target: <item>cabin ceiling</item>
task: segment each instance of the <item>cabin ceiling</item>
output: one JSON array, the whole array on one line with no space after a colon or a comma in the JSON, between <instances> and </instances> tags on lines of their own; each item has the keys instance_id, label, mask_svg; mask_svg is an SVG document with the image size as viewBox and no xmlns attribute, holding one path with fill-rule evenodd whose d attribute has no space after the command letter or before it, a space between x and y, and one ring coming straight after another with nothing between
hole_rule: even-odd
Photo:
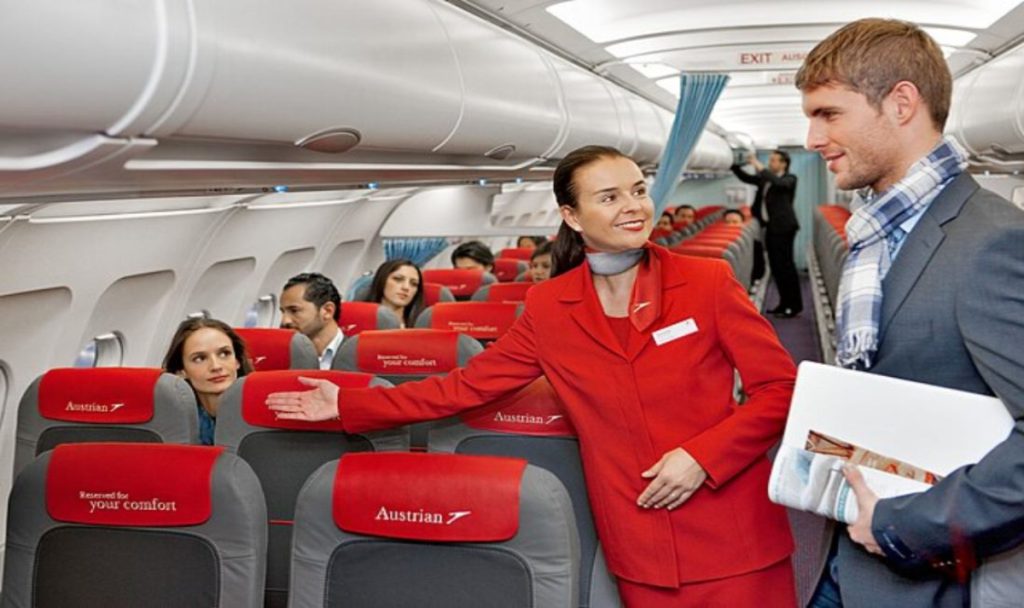
<instances>
[{"instance_id":1,"label":"cabin ceiling","mask_svg":"<svg viewBox=\"0 0 1024 608\"><path fill-rule=\"evenodd\" d=\"M813 46L847 22L866 17L897 18L917 23L926 29L943 48L953 74L959 76L1019 43L1024 32L1024 4L1014 0L897 0L877 2L778 0L768 3L758 0L631 0L449 0L487 18L526 35L674 110L681 71L724 72L732 76L712 116L712 121L729 132L748 135L759 148L802 144L807 123L800 109L800 96L792 83L797 69Z\"/></svg>"}]
</instances>

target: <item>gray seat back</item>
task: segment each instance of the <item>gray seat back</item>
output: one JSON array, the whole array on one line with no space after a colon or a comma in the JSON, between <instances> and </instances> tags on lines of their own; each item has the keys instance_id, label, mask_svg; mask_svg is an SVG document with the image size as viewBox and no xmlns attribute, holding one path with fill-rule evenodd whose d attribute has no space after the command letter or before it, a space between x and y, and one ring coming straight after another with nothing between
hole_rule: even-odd
<instances>
[{"instance_id":1,"label":"gray seat back","mask_svg":"<svg viewBox=\"0 0 1024 608\"><path fill-rule=\"evenodd\" d=\"M580 545L580 584L579 607L584 608L611 608L621 606L614 578L608 571L598 542L585 484L576 433L564 415L564 408L546 378L542 377L515 394L436 426L430 433L428 445L431 452L501 456L523 458L533 465L549 471L559 479L567 490L572 502Z\"/></svg>"},{"instance_id":2,"label":"gray seat back","mask_svg":"<svg viewBox=\"0 0 1024 608\"><path fill-rule=\"evenodd\" d=\"M11 492L3 580L4 608L95 606L257 607L262 603L266 544L266 508L258 480L247 463L220 448L166 444L88 443L61 445L37 458L18 475Z\"/></svg>"},{"instance_id":3,"label":"gray seat back","mask_svg":"<svg viewBox=\"0 0 1024 608\"><path fill-rule=\"evenodd\" d=\"M14 460L15 476L39 454L63 443L110 441L199 444L197 405L193 391L184 380L155 368L61 368L48 371L33 382L22 397L18 411L17 439Z\"/></svg>"},{"instance_id":4,"label":"gray seat back","mask_svg":"<svg viewBox=\"0 0 1024 608\"><path fill-rule=\"evenodd\" d=\"M371 375L348 372L309 370L285 370L269 372L255 372L240 379L226 392L220 405L214 442L244 459L253 469L260 481L267 502L268 524L268 541L265 607L284 607L287 602L291 538L295 501L302 484L309 475L326 462L338 459L345 453L380 450L408 450L408 433L396 430L362 435L346 435L338 421L310 422L279 420L265 406L267 396L273 392L310 390L297 379L303 377L323 378L345 388L359 388L371 386L392 386L387 382Z\"/></svg>"},{"instance_id":5,"label":"gray seat back","mask_svg":"<svg viewBox=\"0 0 1024 608\"><path fill-rule=\"evenodd\" d=\"M411 606L428 608L574 608L577 604L578 541L570 500L563 486L552 473L517 459L439 454L390 453L345 455L340 462L326 464L309 478L298 499L293 546L291 608Z\"/></svg>"}]
</instances>

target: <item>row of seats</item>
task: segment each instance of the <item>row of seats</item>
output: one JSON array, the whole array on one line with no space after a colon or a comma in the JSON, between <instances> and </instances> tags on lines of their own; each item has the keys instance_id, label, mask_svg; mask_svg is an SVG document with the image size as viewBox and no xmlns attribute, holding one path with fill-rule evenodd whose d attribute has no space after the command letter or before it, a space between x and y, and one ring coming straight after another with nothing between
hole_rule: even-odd
<instances>
[{"instance_id":1,"label":"row of seats","mask_svg":"<svg viewBox=\"0 0 1024 608\"><path fill-rule=\"evenodd\" d=\"M502 281L493 274L481 270L459 269L427 269L422 271L424 279L424 306L431 306L440 302L467 301L523 301L527 289L533 285L528 272L524 272L510 280ZM354 283L352 289L353 301L362 302L369 301L371 276L365 274Z\"/></svg>"},{"instance_id":2,"label":"row of seats","mask_svg":"<svg viewBox=\"0 0 1024 608\"><path fill-rule=\"evenodd\" d=\"M656 243L668 247L672 247L721 219L726 207L719 205L710 205L698 208L695 212L695 221L690 224L678 224L670 231L655 229L652 233L650 239Z\"/></svg>"},{"instance_id":3,"label":"row of seats","mask_svg":"<svg viewBox=\"0 0 1024 608\"><path fill-rule=\"evenodd\" d=\"M751 288L756 241L758 229L756 222L748 219L742 226L731 226L720 223L713 224L687 238L670 250L676 253L693 256L721 258L726 260L732 268L737 279L747 290Z\"/></svg>"},{"instance_id":4,"label":"row of seats","mask_svg":"<svg viewBox=\"0 0 1024 608\"><path fill-rule=\"evenodd\" d=\"M338 548L325 554L324 538L348 542L360 536L320 518L315 528L321 554L300 552L302 494L316 482L324 488L337 486L338 458L350 453L408 449L410 443L408 429L354 436L344 434L338 422L308 423L279 421L263 405L269 392L304 389L297 379L300 375L325 378L347 387L386 385L387 380L367 374L307 370L251 373L230 388L221 405L214 442L242 459L255 473L266 500L266 599L269 606L285 606L290 570L298 579L301 568L309 566L314 587L293 587L292 605L405 605L404 601L391 602L387 584L348 588L366 577L367 572L345 579L352 571L334 570ZM197 442L195 402L183 380L157 370L100 368L52 370L35 382L23 398L19 413L16 472L31 468L32 458L59 445L83 441ZM553 474L568 491L572 521L557 523L556 530L576 529L582 549L571 561L578 576L578 603L543 602L532 605L615 606L617 595L598 548L585 491L575 435L562 414L560 405L546 381L541 379L518 394L458 418L428 425L426 445L430 451L520 457ZM447 567L483 550L478 546L460 548L408 546L408 560L381 545L392 571L399 562L417 572L424 571L421 556L436 566L425 582L439 576L438 567L449 575L466 570ZM446 371L407 349L396 355L381 346L378 357L366 357L397 382ZM470 338L449 332L430 332L448 335L448 348L476 346L448 359L448 369L462 364L482 347ZM468 604L460 604L443 595L414 605L531 605L526 603L493 603L474 591ZM407 483L384 476L377 470L372 478L386 483L365 487L366 496L378 498ZM485 588L506 589L513 575L504 568L491 575L482 572L480 581L496 580ZM354 565L371 560L372 554L364 555L365 542L353 544ZM5 572L5 589L9 589L7 574L26 584L25 564ZM369 332L358 339L392 333L391 346L402 349L396 335L410 332ZM423 513L415 509L402 509L389 503L378 505L388 513ZM532 527L547 515L523 509ZM9 522L9 538L27 521L13 517ZM397 369L387 363L403 356L414 365ZM30 501L25 516L31 521L41 503ZM350 598L342 602L315 603L314 599L334 596ZM491 480L478 494L492 492L493 472L480 477ZM551 589L554 583L534 581L526 587ZM473 584L456 577L460 589L471 589ZM223 594L220 605L253 605L245 602L225 603ZM52 605L61 605L67 596L59 595ZM425 349L426 357L445 358ZM364 598L352 604L351 594ZM552 551L572 543L560 542ZM436 465L446 471L451 464Z\"/></svg>"},{"instance_id":5,"label":"row of seats","mask_svg":"<svg viewBox=\"0 0 1024 608\"><path fill-rule=\"evenodd\" d=\"M834 304L837 300L838 289L842 268L848 252L845 230L845 226L851 214L849 210L839 205L821 205L815 209L813 216L812 238L814 251L820 268L825 289L828 295L830 302Z\"/></svg>"},{"instance_id":6,"label":"row of seats","mask_svg":"<svg viewBox=\"0 0 1024 608\"><path fill-rule=\"evenodd\" d=\"M580 546L569 495L554 474L518 458L396 453L349 453L317 467L294 497L288 543L276 543L268 535L267 516L271 496L249 462L221 447L134 443L63 444L43 454L18 476L11 494L3 588L5 607L109 606L256 607L264 604L264 581L279 556L294 578L286 603L294 608L408 606L461 608L542 606L574 608L578 605ZM284 597L267 605L285 605Z\"/></svg>"}]
</instances>

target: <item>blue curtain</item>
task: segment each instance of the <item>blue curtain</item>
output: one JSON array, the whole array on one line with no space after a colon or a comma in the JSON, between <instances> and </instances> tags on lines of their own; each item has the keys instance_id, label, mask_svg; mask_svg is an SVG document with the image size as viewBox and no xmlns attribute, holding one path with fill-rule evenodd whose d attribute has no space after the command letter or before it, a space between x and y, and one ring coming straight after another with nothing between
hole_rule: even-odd
<instances>
[{"instance_id":1,"label":"blue curtain","mask_svg":"<svg viewBox=\"0 0 1024 608\"><path fill-rule=\"evenodd\" d=\"M801 269L807 269L806 253L811 237L814 209L827 201L827 169L819 153L795 148L787 150L791 158L790 172L797 176L798 182L794 200L794 207L800 227L794 246L794 257L797 267ZM766 153L763 162L768 162Z\"/></svg>"},{"instance_id":2,"label":"blue curtain","mask_svg":"<svg viewBox=\"0 0 1024 608\"><path fill-rule=\"evenodd\" d=\"M447 240L443 238L394 238L383 240L386 261L400 258L409 259L419 266L423 266L448 246Z\"/></svg>"},{"instance_id":3,"label":"blue curtain","mask_svg":"<svg viewBox=\"0 0 1024 608\"><path fill-rule=\"evenodd\" d=\"M725 74L693 73L681 73L679 103L666 147L652 189L652 197L655 203L655 218L659 216L666 206L689 157L704 129L714 106L730 77Z\"/></svg>"}]
</instances>

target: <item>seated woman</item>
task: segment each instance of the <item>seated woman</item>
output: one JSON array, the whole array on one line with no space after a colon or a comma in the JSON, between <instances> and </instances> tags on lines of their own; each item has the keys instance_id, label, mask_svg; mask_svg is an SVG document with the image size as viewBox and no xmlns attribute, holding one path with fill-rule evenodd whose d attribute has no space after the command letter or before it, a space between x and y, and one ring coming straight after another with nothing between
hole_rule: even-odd
<instances>
[{"instance_id":1,"label":"seated woman","mask_svg":"<svg viewBox=\"0 0 1024 608\"><path fill-rule=\"evenodd\" d=\"M413 327L417 316L423 307L422 274L418 266L409 259L396 259L384 263L377 270L371 283L369 300L391 309L400 320L402 329Z\"/></svg>"},{"instance_id":2,"label":"seated woman","mask_svg":"<svg viewBox=\"0 0 1024 608\"><path fill-rule=\"evenodd\" d=\"M480 241L470 241L461 244L454 250L451 256L452 263L454 268L461 269L481 270L485 272L492 272L494 264L495 257L491 250Z\"/></svg>"},{"instance_id":3,"label":"seated woman","mask_svg":"<svg viewBox=\"0 0 1024 608\"><path fill-rule=\"evenodd\" d=\"M215 424L221 398L238 377L246 375L253 370L244 342L230 326L220 320L205 318L189 318L180 324L173 337L162 366L164 371L183 377L192 388L197 398L200 436L202 445L213 445Z\"/></svg>"},{"instance_id":4,"label":"seated woman","mask_svg":"<svg viewBox=\"0 0 1024 608\"><path fill-rule=\"evenodd\" d=\"M531 257L529 270L532 282L540 282L551 278L552 262L552 256L553 242L546 242L535 249Z\"/></svg>"}]
</instances>

